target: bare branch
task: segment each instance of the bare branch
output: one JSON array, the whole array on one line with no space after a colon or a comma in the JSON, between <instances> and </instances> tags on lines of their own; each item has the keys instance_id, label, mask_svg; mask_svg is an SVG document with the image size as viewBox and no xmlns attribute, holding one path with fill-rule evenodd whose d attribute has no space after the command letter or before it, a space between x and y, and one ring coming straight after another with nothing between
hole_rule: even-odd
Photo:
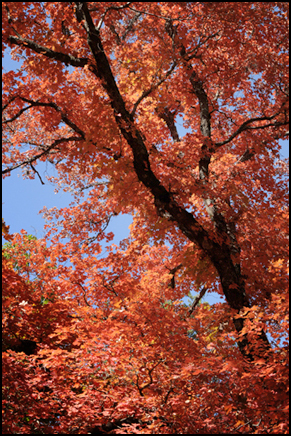
<instances>
[{"instance_id":1,"label":"bare branch","mask_svg":"<svg viewBox=\"0 0 291 436\"><path fill-rule=\"evenodd\" d=\"M131 31L133 27L134 24L142 14L141 11L140 13L136 13L134 17L132 18L127 26L124 31L124 32L121 37L120 37L113 24L112 24L109 26L111 31L113 32L116 38L118 45L120 45L122 41L124 41L126 37Z\"/></svg>"},{"instance_id":2,"label":"bare branch","mask_svg":"<svg viewBox=\"0 0 291 436\"><path fill-rule=\"evenodd\" d=\"M94 236L86 238L84 242L81 244L85 246L85 247L96 241L100 236L106 230L109 225L111 218L117 214L114 213L108 216L109 217L104 218L97 222L95 222L92 220L90 220L90 224L96 225L100 224L104 221L106 221L102 229Z\"/></svg>"},{"instance_id":3,"label":"bare branch","mask_svg":"<svg viewBox=\"0 0 291 436\"><path fill-rule=\"evenodd\" d=\"M83 292L83 298L85 303L88 307L92 307L91 306L88 302L86 296L86 291L82 284L78 282L70 282L73 284L80 286ZM96 318L96 317L94 314L93 316Z\"/></svg>"},{"instance_id":4,"label":"bare branch","mask_svg":"<svg viewBox=\"0 0 291 436\"><path fill-rule=\"evenodd\" d=\"M194 58L196 58L200 59L203 63L202 59L202 55L197 55L199 49L204 45L205 45L208 40L216 37L221 31L219 30L213 34L209 35L204 39L201 39L201 40L195 48L191 50L187 53L185 53L184 58L187 62L188 61Z\"/></svg>"},{"instance_id":5,"label":"bare branch","mask_svg":"<svg viewBox=\"0 0 291 436\"><path fill-rule=\"evenodd\" d=\"M164 400L163 404L166 404L168 400L169 396L173 391L174 393L174 388L172 387L171 386L167 393Z\"/></svg>"},{"instance_id":6,"label":"bare branch","mask_svg":"<svg viewBox=\"0 0 291 436\"><path fill-rule=\"evenodd\" d=\"M42 185L43 185L45 184L42 179L40 175L33 165L32 164L30 161L30 166L32 169L38 176Z\"/></svg>"}]
</instances>

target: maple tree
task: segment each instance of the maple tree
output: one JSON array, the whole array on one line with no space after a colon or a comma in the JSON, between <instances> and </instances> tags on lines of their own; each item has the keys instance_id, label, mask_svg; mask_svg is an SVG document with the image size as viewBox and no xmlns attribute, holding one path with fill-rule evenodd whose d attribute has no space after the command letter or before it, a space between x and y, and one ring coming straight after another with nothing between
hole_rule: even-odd
<instances>
[{"instance_id":1,"label":"maple tree","mask_svg":"<svg viewBox=\"0 0 291 436\"><path fill-rule=\"evenodd\" d=\"M57 176L48 179L75 196L70 208L42 210L47 221L45 238L40 240L23 233L11 235L5 222L1 227L6 240L3 250L3 434L190 433L288 433L288 227L286 163L280 157L280 140L288 138L288 3L277 2L2 2L3 51L10 47L13 59L21 61L20 69L3 73L3 177L20 167L27 178L37 177L44 184L36 164L44 161L54 165ZM129 238L102 253L102 240L109 244L113 235L106 231L111 218L120 214L133 215ZM214 290L226 300L211 306L201 302L202 296ZM191 292L198 294L189 308L182 299ZM176 123L182 123L188 132L181 138Z\"/></svg>"}]
</instances>

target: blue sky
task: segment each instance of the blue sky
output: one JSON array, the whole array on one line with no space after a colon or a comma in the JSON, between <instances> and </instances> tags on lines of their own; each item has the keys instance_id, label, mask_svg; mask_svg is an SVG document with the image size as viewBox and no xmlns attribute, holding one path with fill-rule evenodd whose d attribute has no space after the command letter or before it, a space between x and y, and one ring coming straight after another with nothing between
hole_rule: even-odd
<instances>
[{"instance_id":1,"label":"blue sky","mask_svg":"<svg viewBox=\"0 0 291 436\"><path fill-rule=\"evenodd\" d=\"M20 169L14 170L11 175L3 180L2 191L2 216L8 226L9 224L11 233L18 232L22 229L26 230L28 234L34 235L38 238L44 237L43 225L46 223L39 212L45 205L48 208L55 207L59 208L68 206L73 199L69 193L60 192L54 193L55 187L44 178L46 174L52 175L55 174L52 165L42 162L38 164L37 169L41 176L45 184L43 186L37 176L34 180L23 179ZM112 243L117 244L123 239L129 236L129 231L128 227L132 221L130 215L123 215L111 218L107 231L114 233L115 237ZM11 60L10 56L7 52L3 60L4 71L19 68L19 64ZM289 152L288 141L282 142L282 157L289 157ZM181 138L186 132L181 122L178 122L178 131ZM219 298L218 296L213 300L208 297L206 298L208 302L217 302Z\"/></svg>"}]
</instances>

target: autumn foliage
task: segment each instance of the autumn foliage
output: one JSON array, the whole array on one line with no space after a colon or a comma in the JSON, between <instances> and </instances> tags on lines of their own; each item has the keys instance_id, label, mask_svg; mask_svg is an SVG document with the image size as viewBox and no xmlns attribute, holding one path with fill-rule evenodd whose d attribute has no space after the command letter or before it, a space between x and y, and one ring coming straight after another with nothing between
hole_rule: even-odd
<instances>
[{"instance_id":1,"label":"autumn foliage","mask_svg":"<svg viewBox=\"0 0 291 436\"><path fill-rule=\"evenodd\" d=\"M2 2L3 50L19 62L19 69L3 73L3 177L21 167L24 176L47 183L37 164L42 161L56 170L49 180L60 190L70 191L75 201L67 208L42 211L47 221L45 238L39 240L23 231L12 235L6 222L1 225L6 242L3 247L3 430L4 434L96 434L100 433L149 434L288 434L288 208L286 163L280 156L280 140L288 139L288 2ZM120 214L132 214L130 237L114 247L107 225ZM208 292L216 292L224 300L214 305L206 304ZM187 305L184 298L191 293L196 297Z\"/></svg>"}]
</instances>

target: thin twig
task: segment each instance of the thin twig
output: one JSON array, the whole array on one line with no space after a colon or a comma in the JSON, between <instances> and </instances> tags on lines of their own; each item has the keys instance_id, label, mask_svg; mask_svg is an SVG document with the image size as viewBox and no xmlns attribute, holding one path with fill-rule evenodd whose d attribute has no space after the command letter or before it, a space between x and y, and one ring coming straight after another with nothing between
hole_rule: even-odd
<instances>
[{"instance_id":1,"label":"thin twig","mask_svg":"<svg viewBox=\"0 0 291 436\"><path fill-rule=\"evenodd\" d=\"M45 184L42 179L40 175L33 165L32 164L30 161L30 166L32 169L38 176L42 185L43 185Z\"/></svg>"}]
</instances>

